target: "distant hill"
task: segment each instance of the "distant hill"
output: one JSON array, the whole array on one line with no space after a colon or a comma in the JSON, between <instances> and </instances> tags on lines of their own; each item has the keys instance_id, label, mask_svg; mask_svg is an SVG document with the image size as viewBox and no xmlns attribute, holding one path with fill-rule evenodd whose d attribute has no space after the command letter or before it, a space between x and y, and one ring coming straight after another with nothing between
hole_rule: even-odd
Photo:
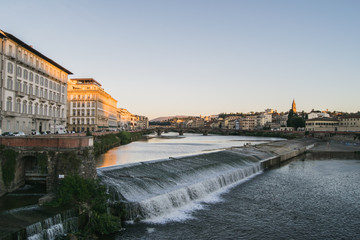
<instances>
[{"instance_id":1,"label":"distant hill","mask_svg":"<svg viewBox=\"0 0 360 240\"><path fill-rule=\"evenodd\" d=\"M191 116L180 115L176 115L178 116L170 116L164 117L160 117L150 120L150 122L159 122L164 121L175 118L186 118Z\"/></svg>"}]
</instances>

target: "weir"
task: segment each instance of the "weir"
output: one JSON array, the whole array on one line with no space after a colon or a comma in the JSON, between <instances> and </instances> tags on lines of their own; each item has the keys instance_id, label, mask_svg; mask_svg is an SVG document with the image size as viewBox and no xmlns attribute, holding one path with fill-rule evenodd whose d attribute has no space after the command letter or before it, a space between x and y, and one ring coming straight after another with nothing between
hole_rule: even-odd
<instances>
[{"instance_id":1,"label":"weir","mask_svg":"<svg viewBox=\"0 0 360 240\"><path fill-rule=\"evenodd\" d=\"M126 205L128 214L128 219L133 220L151 219L164 216L179 208L196 201L200 201L210 195L230 185L235 184L248 177L250 177L270 167L277 166L283 162L304 152L314 144L313 140L303 141L284 141L261 145L242 148L235 148L228 150L187 157L168 159L150 162L144 162L135 164L98 169L98 175L101 181L107 185L114 201L118 201L122 202Z\"/></svg>"}]
</instances>

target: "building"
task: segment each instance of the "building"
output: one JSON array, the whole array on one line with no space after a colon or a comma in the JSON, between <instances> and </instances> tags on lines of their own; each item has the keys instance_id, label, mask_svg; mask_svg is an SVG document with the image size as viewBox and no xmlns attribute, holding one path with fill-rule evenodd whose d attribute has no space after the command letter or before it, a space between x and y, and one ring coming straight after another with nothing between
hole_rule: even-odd
<instances>
[{"instance_id":1,"label":"building","mask_svg":"<svg viewBox=\"0 0 360 240\"><path fill-rule=\"evenodd\" d=\"M56 131L57 127L66 125L66 109L67 82L68 76L71 72L11 34L0 30L0 37L1 41L0 50L0 81L2 84L0 86L0 132L14 132L21 131L29 134L33 131L37 131L41 132L48 131Z\"/></svg>"},{"instance_id":2,"label":"building","mask_svg":"<svg viewBox=\"0 0 360 240\"><path fill-rule=\"evenodd\" d=\"M239 120L240 129L243 130L254 130L256 126L257 122L257 116L253 115L249 116L241 117Z\"/></svg>"},{"instance_id":3,"label":"building","mask_svg":"<svg viewBox=\"0 0 360 240\"><path fill-rule=\"evenodd\" d=\"M339 126L339 120L335 118L330 118L322 117L324 118L319 118L307 119L306 121L305 130L308 131L337 131Z\"/></svg>"},{"instance_id":4,"label":"building","mask_svg":"<svg viewBox=\"0 0 360 240\"><path fill-rule=\"evenodd\" d=\"M118 126L117 115L118 114L117 101L109 94L105 92L100 83L92 78L77 78L68 80L68 115L67 113L68 121L68 130L79 132L105 130L117 130Z\"/></svg>"},{"instance_id":5,"label":"building","mask_svg":"<svg viewBox=\"0 0 360 240\"><path fill-rule=\"evenodd\" d=\"M293 98L292 106L292 110L294 114L297 112L296 108L296 104L294 99Z\"/></svg>"},{"instance_id":6,"label":"building","mask_svg":"<svg viewBox=\"0 0 360 240\"><path fill-rule=\"evenodd\" d=\"M360 114L350 114L348 115L344 115L340 117L339 118L339 131L347 131L356 132L360 131Z\"/></svg>"},{"instance_id":7,"label":"building","mask_svg":"<svg viewBox=\"0 0 360 240\"><path fill-rule=\"evenodd\" d=\"M308 115L308 119L320 118L324 117L329 118L330 116L329 114L325 112L317 111L312 110Z\"/></svg>"}]
</instances>

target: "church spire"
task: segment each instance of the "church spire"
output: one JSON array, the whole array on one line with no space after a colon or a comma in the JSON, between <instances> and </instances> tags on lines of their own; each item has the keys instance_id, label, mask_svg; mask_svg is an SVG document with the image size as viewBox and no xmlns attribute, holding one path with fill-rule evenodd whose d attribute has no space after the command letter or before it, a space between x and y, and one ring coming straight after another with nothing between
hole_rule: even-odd
<instances>
[{"instance_id":1,"label":"church spire","mask_svg":"<svg viewBox=\"0 0 360 240\"><path fill-rule=\"evenodd\" d=\"M294 98L292 104L292 109L293 113L296 113L296 106Z\"/></svg>"}]
</instances>

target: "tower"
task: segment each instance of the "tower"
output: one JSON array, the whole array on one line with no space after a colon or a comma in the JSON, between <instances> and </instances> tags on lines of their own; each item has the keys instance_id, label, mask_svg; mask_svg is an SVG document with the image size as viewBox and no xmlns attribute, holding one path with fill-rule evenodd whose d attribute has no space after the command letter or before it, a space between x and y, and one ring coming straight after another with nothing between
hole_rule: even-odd
<instances>
[{"instance_id":1,"label":"tower","mask_svg":"<svg viewBox=\"0 0 360 240\"><path fill-rule=\"evenodd\" d=\"M296 112L296 104L294 99L293 98L292 106L292 110L295 115Z\"/></svg>"}]
</instances>

